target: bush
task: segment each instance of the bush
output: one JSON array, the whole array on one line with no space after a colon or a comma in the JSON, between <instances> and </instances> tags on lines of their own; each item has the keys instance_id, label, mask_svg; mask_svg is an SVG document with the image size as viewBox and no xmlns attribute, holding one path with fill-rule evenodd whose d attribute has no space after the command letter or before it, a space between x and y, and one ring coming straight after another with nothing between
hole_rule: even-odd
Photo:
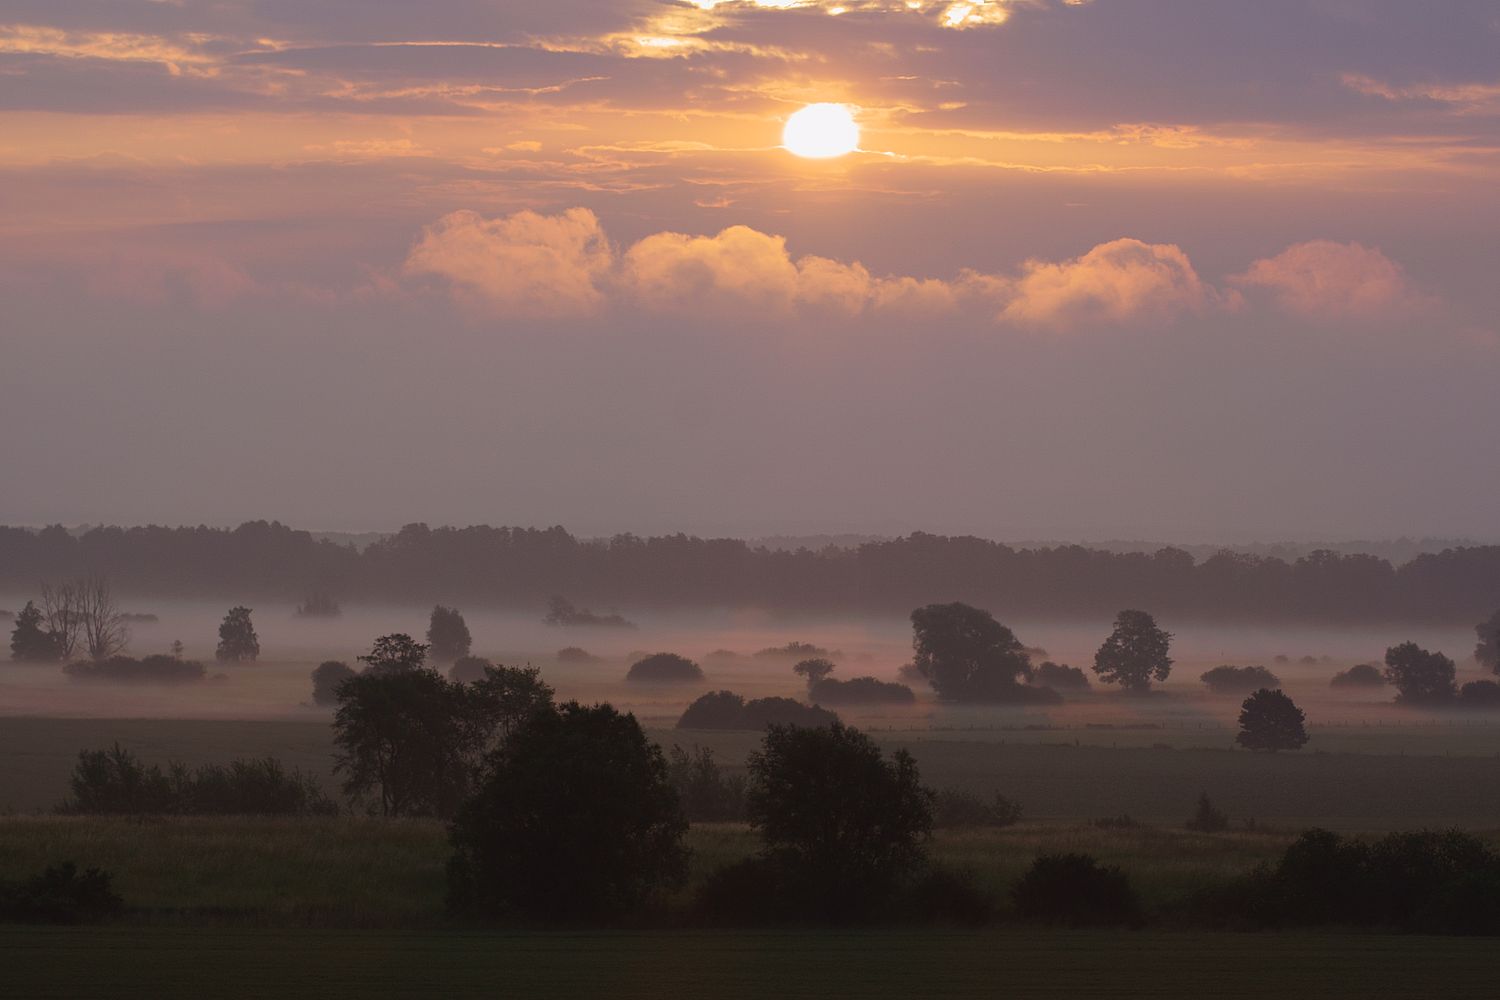
<instances>
[{"instance_id":1,"label":"bush","mask_svg":"<svg viewBox=\"0 0 1500 1000\"><path fill-rule=\"evenodd\" d=\"M1193 816L1185 825L1186 829L1198 832L1210 833L1221 832L1230 826L1228 815L1216 808L1206 794L1202 793L1199 798L1196 810Z\"/></svg>"},{"instance_id":2,"label":"bush","mask_svg":"<svg viewBox=\"0 0 1500 1000\"><path fill-rule=\"evenodd\" d=\"M677 723L678 729L711 729L760 731L771 725L825 726L838 722L838 715L816 706L808 706L788 698L774 697L747 701L741 696L727 690L704 694L689 705Z\"/></svg>"},{"instance_id":3,"label":"bush","mask_svg":"<svg viewBox=\"0 0 1500 1000\"><path fill-rule=\"evenodd\" d=\"M564 627L578 626L635 629L635 625L618 614L603 615L597 614L587 609L579 609L566 599L560 596L555 596L550 600L548 614L543 618L544 623L551 626Z\"/></svg>"},{"instance_id":4,"label":"bush","mask_svg":"<svg viewBox=\"0 0 1500 1000\"><path fill-rule=\"evenodd\" d=\"M685 875L687 853L681 842L687 827L660 748L649 742L634 715L622 715L609 705L586 707L575 702L533 713L497 750L480 790L463 806L449 831L454 853L449 865L450 907L492 916L506 911L552 919L588 919L618 914L636 908L657 890L678 885Z\"/></svg>"},{"instance_id":5,"label":"bush","mask_svg":"<svg viewBox=\"0 0 1500 1000\"><path fill-rule=\"evenodd\" d=\"M173 762L165 772L157 765L147 765L117 744L111 750L81 751L70 782L72 797L56 807L59 813L82 815L268 815L286 816L337 815L339 806L325 796L314 779L295 770L288 774L276 758L236 760L226 765L206 764L194 771Z\"/></svg>"},{"instance_id":6,"label":"bush","mask_svg":"<svg viewBox=\"0 0 1500 1000\"><path fill-rule=\"evenodd\" d=\"M562 663L589 664L598 662L602 659L577 646L570 646L557 651L555 658L557 662Z\"/></svg>"},{"instance_id":7,"label":"bush","mask_svg":"<svg viewBox=\"0 0 1500 1000\"><path fill-rule=\"evenodd\" d=\"M1079 927L1130 924L1139 919L1139 901L1125 874L1117 867L1103 867L1091 856L1075 853L1039 856L1012 889L1012 898L1017 912L1022 918L1030 921Z\"/></svg>"},{"instance_id":8,"label":"bush","mask_svg":"<svg viewBox=\"0 0 1500 1000\"><path fill-rule=\"evenodd\" d=\"M745 779L738 775L726 777L714 759L713 750L695 746L691 752L675 744L668 753L667 778L676 791L686 819L691 823L739 821L744 818Z\"/></svg>"},{"instance_id":9,"label":"bush","mask_svg":"<svg viewBox=\"0 0 1500 1000\"><path fill-rule=\"evenodd\" d=\"M1330 681L1330 686L1337 688L1383 688L1387 682L1381 668L1374 664L1366 663L1353 666L1347 670L1336 673Z\"/></svg>"},{"instance_id":10,"label":"bush","mask_svg":"<svg viewBox=\"0 0 1500 1000\"><path fill-rule=\"evenodd\" d=\"M483 680L486 675L486 669L494 669L494 664L486 658L465 655L457 658L449 669L447 675L448 679L455 683L470 684Z\"/></svg>"},{"instance_id":11,"label":"bush","mask_svg":"<svg viewBox=\"0 0 1500 1000\"><path fill-rule=\"evenodd\" d=\"M1458 694L1455 684L1456 666L1452 660L1441 653L1425 650L1410 641L1388 649L1385 656L1387 681L1398 689L1396 700L1399 704L1421 706L1444 706L1450 704Z\"/></svg>"},{"instance_id":12,"label":"bush","mask_svg":"<svg viewBox=\"0 0 1500 1000\"><path fill-rule=\"evenodd\" d=\"M1281 683L1274 673L1262 666L1252 666L1240 667L1228 665L1221 665L1202 674L1199 679L1215 694L1246 694L1261 689L1275 689L1280 687Z\"/></svg>"},{"instance_id":13,"label":"bush","mask_svg":"<svg viewBox=\"0 0 1500 1000\"><path fill-rule=\"evenodd\" d=\"M103 920L117 915L124 907L121 898L112 891L112 875L94 867L80 873L75 864L70 861L47 868L40 874L18 882L0 882L0 922L47 923L73 924Z\"/></svg>"},{"instance_id":14,"label":"bush","mask_svg":"<svg viewBox=\"0 0 1500 1000\"><path fill-rule=\"evenodd\" d=\"M809 686L809 697L815 701L832 705L847 704L914 704L916 699L912 689L904 684L883 681L869 676L855 678L845 681L834 678L823 678Z\"/></svg>"},{"instance_id":15,"label":"bush","mask_svg":"<svg viewBox=\"0 0 1500 1000\"><path fill-rule=\"evenodd\" d=\"M1300 749L1310 740L1305 728L1305 713L1281 690L1270 690L1261 688L1244 700L1238 719L1240 730L1235 741L1250 750L1271 752Z\"/></svg>"},{"instance_id":16,"label":"bush","mask_svg":"<svg viewBox=\"0 0 1500 1000\"><path fill-rule=\"evenodd\" d=\"M933 817L933 827L938 828L979 827L1000 828L1013 825L1022 819L1022 810L1018 804L996 792L989 801L971 792L954 789L945 789L937 793L934 800Z\"/></svg>"},{"instance_id":17,"label":"bush","mask_svg":"<svg viewBox=\"0 0 1500 1000\"><path fill-rule=\"evenodd\" d=\"M890 908L893 920L925 926L944 925L971 927L984 925L994 917L995 901L982 890L972 871L929 865L899 888Z\"/></svg>"},{"instance_id":18,"label":"bush","mask_svg":"<svg viewBox=\"0 0 1500 1000\"><path fill-rule=\"evenodd\" d=\"M201 681L206 677L206 669L201 662L180 660L167 654L154 654L139 660L125 655L117 655L101 661L77 661L63 666L64 673L73 681L90 683L141 684L177 684Z\"/></svg>"},{"instance_id":19,"label":"bush","mask_svg":"<svg viewBox=\"0 0 1500 1000\"><path fill-rule=\"evenodd\" d=\"M791 641L783 646L763 648L752 655L756 658L767 659L779 659L802 660L811 658L832 659L837 657L839 653L809 643L797 641Z\"/></svg>"},{"instance_id":20,"label":"bush","mask_svg":"<svg viewBox=\"0 0 1500 1000\"><path fill-rule=\"evenodd\" d=\"M1082 669L1045 660L1034 670L1033 683L1040 687L1078 692L1090 690L1090 682L1086 674Z\"/></svg>"},{"instance_id":21,"label":"bush","mask_svg":"<svg viewBox=\"0 0 1500 1000\"><path fill-rule=\"evenodd\" d=\"M674 653L657 653L645 657L635 662L629 669L626 680L631 682L650 683L691 683L703 680L704 674L700 667L693 661Z\"/></svg>"},{"instance_id":22,"label":"bush","mask_svg":"<svg viewBox=\"0 0 1500 1000\"><path fill-rule=\"evenodd\" d=\"M1481 680L1464 684L1459 693L1459 702L1465 707L1488 709L1495 709L1500 708L1500 685L1493 681Z\"/></svg>"},{"instance_id":23,"label":"bush","mask_svg":"<svg viewBox=\"0 0 1500 1000\"><path fill-rule=\"evenodd\" d=\"M338 694L340 686L346 681L356 676L356 671L342 661L329 660L322 663L312 672L313 700L316 705L331 706L338 704L339 699Z\"/></svg>"},{"instance_id":24,"label":"bush","mask_svg":"<svg viewBox=\"0 0 1500 1000\"><path fill-rule=\"evenodd\" d=\"M1463 832L1393 833L1369 844L1317 828L1304 832L1284 853L1276 867L1263 867L1224 886L1196 894L1192 904L1199 919L1219 925L1266 927L1337 925L1372 927L1408 932L1455 934L1500 934L1500 856L1481 839Z\"/></svg>"}]
</instances>

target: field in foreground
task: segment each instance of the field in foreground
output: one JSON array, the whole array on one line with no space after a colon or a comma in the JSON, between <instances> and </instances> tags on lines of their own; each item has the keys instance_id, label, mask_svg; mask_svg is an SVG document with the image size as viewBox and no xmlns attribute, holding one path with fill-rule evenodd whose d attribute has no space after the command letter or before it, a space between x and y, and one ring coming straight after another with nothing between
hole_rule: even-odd
<instances>
[{"instance_id":1,"label":"field in foreground","mask_svg":"<svg viewBox=\"0 0 1500 1000\"><path fill-rule=\"evenodd\" d=\"M21 877L66 860L111 871L128 909L126 921L336 927L431 927L444 924L444 868L449 852L443 824L428 820L333 819L15 817L0 819L0 879ZM1002 902L1010 885L1040 852L1085 851L1128 872L1148 909L1179 899L1197 888L1232 877L1281 854L1292 834L1231 832L1210 835L1147 827L1113 830L1055 824L1027 823L998 830L938 831L930 848L938 864L971 870L987 893ZM742 824L694 825L687 840L693 852L689 884L668 909L686 909L691 891L711 870L754 853L758 842Z\"/></svg>"},{"instance_id":2,"label":"field in foreground","mask_svg":"<svg viewBox=\"0 0 1500 1000\"><path fill-rule=\"evenodd\" d=\"M1482 939L1323 935L1258 935L1034 931L938 932L781 932L451 933L297 931L115 927L102 929L0 928L0 959L9 996L32 998L223 998L522 997L608 996L616 1000L639 997L856 997L1203 998L1317 997L1322 998L1476 998L1493 996L1493 942Z\"/></svg>"}]
</instances>

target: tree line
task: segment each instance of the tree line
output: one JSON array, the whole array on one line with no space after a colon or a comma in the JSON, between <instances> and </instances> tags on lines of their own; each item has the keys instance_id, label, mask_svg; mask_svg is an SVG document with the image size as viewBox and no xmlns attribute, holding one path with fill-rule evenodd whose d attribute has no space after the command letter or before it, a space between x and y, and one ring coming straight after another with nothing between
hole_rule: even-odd
<instances>
[{"instance_id":1,"label":"tree line","mask_svg":"<svg viewBox=\"0 0 1500 1000\"><path fill-rule=\"evenodd\" d=\"M453 528L413 524L360 550L273 522L254 521L233 528L98 527L76 535L57 525L39 531L0 526L0 587L24 589L43 579L106 575L127 593L299 601L314 593L331 599L448 600L546 611L555 595L594 606L738 606L853 612L898 612L939 599L1002 608L1007 615L1105 615L1120 607L1148 606L1179 619L1366 622L1389 621L1468 622L1500 605L1500 546L1461 547L1421 555L1399 566L1376 556L1317 550L1293 561L1225 551L1200 561L1184 550L1170 547L1151 553L1118 553L1076 546L1020 548L975 537L949 537L923 533L846 548L775 550L732 539L687 536L578 538L560 527L542 529L480 526Z\"/></svg>"}]
</instances>

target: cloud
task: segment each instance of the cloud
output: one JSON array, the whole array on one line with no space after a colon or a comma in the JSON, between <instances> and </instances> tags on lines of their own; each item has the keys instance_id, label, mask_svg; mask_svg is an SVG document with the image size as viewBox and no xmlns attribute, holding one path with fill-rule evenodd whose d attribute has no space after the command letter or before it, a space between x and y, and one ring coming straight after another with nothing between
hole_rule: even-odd
<instances>
[{"instance_id":1,"label":"cloud","mask_svg":"<svg viewBox=\"0 0 1500 1000\"><path fill-rule=\"evenodd\" d=\"M695 237L669 231L648 236L629 249L624 258L624 280L631 294L648 307L665 310L718 303L739 305L757 302L762 309L786 311L797 297L799 273L788 255L783 237L772 236L744 226L733 226L712 237Z\"/></svg>"},{"instance_id":2,"label":"cloud","mask_svg":"<svg viewBox=\"0 0 1500 1000\"><path fill-rule=\"evenodd\" d=\"M1061 328L1093 323L1124 324L1143 320L1168 321L1188 312L1199 312L1218 301L1218 295L1201 281L1186 254L1174 244L1149 244L1136 239L1123 238L1099 245L1080 257L1060 262L1027 261L1021 276L1010 283L1000 317L1015 324Z\"/></svg>"},{"instance_id":3,"label":"cloud","mask_svg":"<svg viewBox=\"0 0 1500 1000\"><path fill-rule=\"evenodd\" d=\"M1422 298L1408 281L1401 267L1378 250L1356 242L1342 243L1326 240L1315 240L1293 245L1274 257L1258 260L1232 280L1239 285L1265 289L1278 306L1300 316L1319 319L1363 318L1370 319L1407 313L1421 304Z\"/></svg>"},{"instance_id":4,"label":"cloud","mask_svg":"<svg viewBox=\"0 0 1500 1000\"><path fill-rule=\"evenodd\" d=\"M613 251L593 212L575 207L557 215L545 216L525 210L504 218L486 220L473 211L455 211L428 228L406 257L405 270L410 275L431 275L445 278L460 297L506 311L531 316L578 316L596 312L604 299L599 285L613 267Z\"/></svg>"}]
</instances>

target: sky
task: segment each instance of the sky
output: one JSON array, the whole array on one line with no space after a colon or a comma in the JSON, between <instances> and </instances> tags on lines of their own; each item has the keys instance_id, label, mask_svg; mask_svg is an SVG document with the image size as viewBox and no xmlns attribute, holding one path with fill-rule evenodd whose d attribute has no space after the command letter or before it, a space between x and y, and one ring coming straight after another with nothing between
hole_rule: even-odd
<instances>
[{"instance_id":1,"label":"sky","mask_svg":"<svg viewBox=\"0 0 1500 1000\"><path fill-rule=\"evenodd\" d=\"M424 0L0 0L0 523L231 523L259 517L317 529L384 530L404 523L564 525L579 533L971 532L992 537L1222 541L1439 535L1500 540L1500 13L1493 0L988 0ZM860 129L859 150L832 159L802 159L781 145L788 116L821 101L846 105Z\"/></svg>"}]
</instances>

